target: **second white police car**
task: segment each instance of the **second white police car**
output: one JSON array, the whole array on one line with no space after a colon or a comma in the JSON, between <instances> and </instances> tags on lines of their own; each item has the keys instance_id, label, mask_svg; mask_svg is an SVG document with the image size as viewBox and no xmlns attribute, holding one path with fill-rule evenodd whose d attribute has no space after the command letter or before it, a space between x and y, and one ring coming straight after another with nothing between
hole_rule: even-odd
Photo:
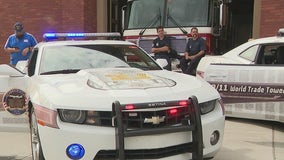
<instances>
[{"instance_id":1,"label":"second white police car","mask_svg":"<svg viewBox=\"0 0 284 160\"><path fill-rule=\"evenodd\" d=\"M221 56L207 56L202 58L197 68L197 76L203 78L214 86L219 91L225 105L226 116L231 117L235 117L255 119L284 122L284 29L279 29L277 36L257 39L249 41L237 47Z\"/></svg>"},{"instance_id":2,"label":"second white police car","mask_svg":"<svg viewBox=\"0 0 284 160\"><path fill-rule=\"evenodd\" d=\"M16 117L28 112L31 136L32 154L34 160L41 160L70 159L74 160L123 159L198 159L214 157L222 145L224 129L224 112L219 93L208 82L183 74L164 70L146 53L133 43L116 40L67 40L63 41L40 42L34 49L29 60L24 73L8 65L0 65L1 80L2 90L3 99L0 113L10 114ZM64 34L54 33L44 35L47 39L60 37L69 38L92 36L118 36L114 33L108 33Z\"/></svg>"}]
</instances>

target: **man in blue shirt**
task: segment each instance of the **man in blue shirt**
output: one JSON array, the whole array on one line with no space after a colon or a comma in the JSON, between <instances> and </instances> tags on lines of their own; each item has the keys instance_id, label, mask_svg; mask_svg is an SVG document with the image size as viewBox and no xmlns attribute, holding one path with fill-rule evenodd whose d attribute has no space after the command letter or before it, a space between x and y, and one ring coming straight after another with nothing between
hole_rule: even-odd
<instances>
[{"instance_id":1,"label":"man in blue shirt","mask_svg":"<svg viewBox=\"0 0 284 160\"><path fill-rule=\"evenodd\" d=\"M188 40L188 42L187 44L184 58L180 60L180 66L183 73L192 75L196 75L196 69L201 58L204 57L206 49L206 47L205 40L198 35L198 29L195 27L194 26L191 30L191 32L192 38Z\"/></svg>"},{"instance_id":2,"label":"man in blue shirt","mask_svg":"<svg viewBox=\"0 0 284 160\"><path fill-rule=\"evenodd\" d=\"M29 59L29 57L33 48L37 43L37 42L33 35L30 34L24 31L24 28L22 23L18 22L14 25L15 34L10 35L4 47L5 52L9 54L10 54L10 64L15 66L19 60L20 61L21 61Z\"/></svg>"},{"instance_id":3,"label":"man in blue shirt","mask_svg":"<svg viewBox=\"0 0 284 160\"><path fill-rule=\"evenodd\" d=\"M162 66L163 66L163 68L167 70L171 70L171 63L169 55L170 49L170 39L166 36L164 32L164 28L162 26L159 26L156 28L158 35L159 36L155 39L153 41L151 52L154 53L154 57L157 62ZM162 64L163 63L165 64Z\"/></svg>"}]
</instances>

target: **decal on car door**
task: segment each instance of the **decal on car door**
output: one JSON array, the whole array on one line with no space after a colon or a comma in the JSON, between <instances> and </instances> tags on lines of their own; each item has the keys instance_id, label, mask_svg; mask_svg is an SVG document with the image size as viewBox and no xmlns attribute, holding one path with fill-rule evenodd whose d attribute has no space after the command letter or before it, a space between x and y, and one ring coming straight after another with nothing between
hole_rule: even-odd
<instances>
[{"instance_id":1,"label":"decal on car door","mask_svg":"<svg viewBox=\"0 0 284 160\"><path fill-rule=\"evenodd\" d=\"M284 86L279 84L265 83L260 84L258 83L252 83L222 82L213 82L209 81L209 82L214 88L218 90L221 96L224 103L241 103L262 102L271 102L269 101L277 102L284 101Z\"/></svg>"},{"instance_id":2,"label":"decal on car door","mask_svg":"<svg viewBox=\"0 0 284 160\"><path fill-rule=\"evenodd\" d=\"M19 89L12 89L8 91L4 94L4 95L2 99L2 104L4 109L10 113L16 115L20 115L26 112L28 107L28 99L25 92Z\"/></svg>"},{"instance_id":3,"label":"decal on car door","mask_svg":"<svg viewBox=\"0 0 284 160\"><path fill-rule=\"evenodd\" d=\"M225 109L225 115L229 117L238 117L258 119L269 120L275 120L280 122L284 122L284 67L281 65L257 65L235 64L212 64L205 72L205 79L214 87L218 90L222 99L224 103Z\"/></svg>"}]
</instances>

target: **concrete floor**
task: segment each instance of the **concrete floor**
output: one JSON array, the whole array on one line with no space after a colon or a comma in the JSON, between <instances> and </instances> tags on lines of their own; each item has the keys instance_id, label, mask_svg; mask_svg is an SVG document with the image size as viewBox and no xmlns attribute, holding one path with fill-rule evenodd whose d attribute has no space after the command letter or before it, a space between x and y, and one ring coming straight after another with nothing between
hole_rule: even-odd
<instances>
[{"instance_id":1,"label":"concrete floor","mask_svg":"<svg viewBox=\"0 0 284 160\"><path fill-rule=\"evenodd\" d=\"M284 160L284 124L271 122L260 121L240 119L228 118L227 117L225 125L225 132L223 141L223 145L221 149L213 160ZM30 137L28 131L15 131L11 132L0 132L0 160L31 160Z\"/></svg>"}]
</instances>

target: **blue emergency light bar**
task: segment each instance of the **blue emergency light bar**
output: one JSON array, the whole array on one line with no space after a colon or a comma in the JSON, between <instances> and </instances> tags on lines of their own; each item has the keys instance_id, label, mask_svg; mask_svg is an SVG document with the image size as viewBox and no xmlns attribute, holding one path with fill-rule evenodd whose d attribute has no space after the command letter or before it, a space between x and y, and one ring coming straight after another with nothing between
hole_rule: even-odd
<instances>
[{"instance_id":1,"label":"blue emergency light bar","mask_svg":"<svg viewBox=\"0 0 284 160\"><path fill-rule=\"evenodd\" d=\"M100 37L121 37L121 34L117 32L112 32L108 33L45 33L43 36L44 40L49 41L47 40L52 40L61 38L68 39L83 38Z\"/></svg>"}]
</instances>

